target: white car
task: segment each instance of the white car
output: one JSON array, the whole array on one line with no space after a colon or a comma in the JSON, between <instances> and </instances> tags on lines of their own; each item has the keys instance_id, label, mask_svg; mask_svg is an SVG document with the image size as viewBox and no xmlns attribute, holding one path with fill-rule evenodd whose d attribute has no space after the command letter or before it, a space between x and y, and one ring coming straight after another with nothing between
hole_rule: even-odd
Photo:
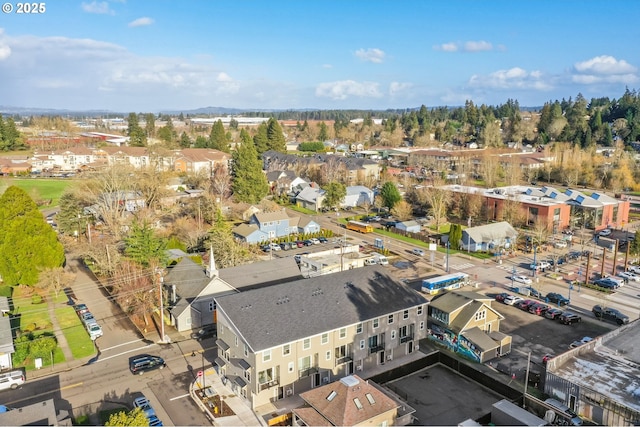
<instances>
[{"instance_id":1,"label":"white car","mask_svg":"<svg viewBox=\"0 0 640 427\"><path fill-rule=\"evenodd\" d=\"M316 238L310 238L309 240L315 245L322 243Z\"/></svg>"},{"instance_id":2,"label":"white car","mask_svg":"<svg viewBox=\"0 0 640 427\"><path fill-rule=\"evenodd\" d=\"M640 276L639 276L636 274L628 271L626 272L622 272L617 275L620 277L621 277L626 280L631 281L640 281Z\"/></svg>"},{"instance_id":3,"label":"white car","mask_svg":"<svg viewBox=\"0 0 640 427\"><path fill-rule=\"evenodd\" d=\"M514 275L510 278L515 282L522 283L527 285L532 284L532 280L526 276L522 275Z\"/></svg>"},{"instance_id":4,"label":"white car","mask_svg":"<svg viewBox=\"0 0 640 427\"><path fill-rule=\"evenodd\" d=\"M640 265L632 265L628 267L628 271L632 272L636 274L640 274Z\"/></svg>"},{"instance_id":5,"label":"white car","mask_svg":"<svg viewBox=\"0 0 640 427\"><path fill-rule=\"evenodd\" d=\"M504 304L509 305L513 305L517 302L523 300L523 298L518 296L512 295L510 295L504 298Z\"/></svg>"},{"instance_id":6,"label":"white car","mask_svg":"<svg viewBox=\"0 0 640 427\"><path fill-rule=\"evenodd\" d=\"M612 233L611 229L607 229L609 228L602 230L598 233L599 236L604 237L611 235Z\"/></svg>"},{"instance_id":7,"label":"white car","mask_svg":"<svg viewBox=\"0 0 640 427\"><path fill-rule=\"evenodd\" d=\"M566 248L567 246L567 242L563 240L558 241L554 242L554 247L559 249Z\"/></svg>"}]
</instances>

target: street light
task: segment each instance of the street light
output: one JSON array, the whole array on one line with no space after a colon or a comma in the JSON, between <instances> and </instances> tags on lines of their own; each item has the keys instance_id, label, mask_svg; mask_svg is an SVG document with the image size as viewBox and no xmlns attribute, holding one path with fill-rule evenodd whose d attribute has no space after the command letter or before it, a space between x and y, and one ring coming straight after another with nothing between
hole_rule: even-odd
<instances>
[{"instance_id":1,"label":"street light","mask_svg":"<svg viewBox=\"0 0 640 427\"><path fill-rule=\"evenodd\" d=\"M164 321L164 312L163 293L162 289L163 287L163 283L164 279L162 273L162 269L158 268L155 271L159 278L158 282L159 286L160 310L160 319L161 337L159 343L167 343L165 334Z\"/></svg>"}]
</instances>

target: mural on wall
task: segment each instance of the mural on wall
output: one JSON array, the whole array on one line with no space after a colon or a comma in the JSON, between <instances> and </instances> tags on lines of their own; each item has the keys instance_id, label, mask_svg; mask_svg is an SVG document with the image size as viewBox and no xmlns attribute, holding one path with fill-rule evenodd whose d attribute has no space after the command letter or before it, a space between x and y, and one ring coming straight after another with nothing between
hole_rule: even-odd
<instances>
[{"instance_id":1,"label":"mural on wall","mask_svg":"<svg viewBox=\"0 0 640 427\"><path fill-rule=\"evenodd\" d=\"M480 362L481 358L480 350L471 342L463 336L459 336L453 332L447 329L434 324L428 331L428 338L446 347L450 350L464 356L473 361Z\"/></svg>"}]
</instances>

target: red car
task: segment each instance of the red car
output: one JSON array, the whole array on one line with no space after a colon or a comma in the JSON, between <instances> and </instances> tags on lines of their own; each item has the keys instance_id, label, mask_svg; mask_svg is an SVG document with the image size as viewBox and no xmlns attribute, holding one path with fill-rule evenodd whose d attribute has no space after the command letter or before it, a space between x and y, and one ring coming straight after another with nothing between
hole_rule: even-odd
<instances>
[{"instance_id":1,"label":"red car","mask_svg":"<svg viewBox=\"0 0 640 427\"><path fill-rule=\"evenodd\" d=\"M498 293L500 294L495 295L495 300L498 302L504 302L505 298L510 294L504 292L502 293Z\"/></svg>"},{"instance_id":2,"label":"red car","mask_svg":"<svg viewBox=\"0 0 640 427\"><path fill-rule=\"evenodd\" d=\"M524 311L528 311L530 306L536 304L536 301L527 299L517 304L517 307Z\"/></svg>"},{"instance_id":3,"label":"red car","mask_svg":"<svg viewBox=\"0 0 640 427\"><path fill-rule=\"evenodd\" d=\"M535 314L542 317L549 308L548 306L544 304L537 303L532 305L531 305L528 310L530 313Z\"/></svg>"}]
</instances>

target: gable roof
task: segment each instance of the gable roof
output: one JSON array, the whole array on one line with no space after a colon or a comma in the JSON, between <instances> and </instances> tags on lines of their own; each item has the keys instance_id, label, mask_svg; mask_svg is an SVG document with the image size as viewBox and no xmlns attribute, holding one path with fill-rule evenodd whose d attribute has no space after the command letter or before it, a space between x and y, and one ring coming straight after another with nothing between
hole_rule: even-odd
<instances>
[{"instance_id":1,"label":"gable roof","mask_svg":"<svg viewBox=\"0 0 640 427\"><path fill-rule=\"evenodd\" d=\"M476 314L483 306L495 313L501 319L505 318L486 302L493 300L485 295L471 291L451 291L443 294L437 298L435 298L430 302L430 306L446 313L455 313L455 317L451 319L449 326L452 331L457 332L463 331Z\"/></svg>"},{"instance_id":2,"label":"gable roof","mask_svg":"<svg viewBox=\"0 0 640 427\"><path fill-rule=\"evenodd\" d=\"M237 289L244 291L259 287L263 287L295 280L302 279L302 275L298 266L294 258L290 256L289 257L277 258L267 261L256 262L222 269L219 270L219 277L227 283Z\"/></svg>"},{"instance_id":3,"label":"gable roof","mask_svg":"<svg viewBox=\"0 0 640 427\"><path fill-rule=\"evenodd\" d=\"M325 191L319 188L308 186L301 190L295 198L301 200L314 203L317 202L318 198L324 195Z\"/></svg>"},{"instance_id":4,"label":"gable roof","mask_svg":"<svg viewBox=\"0 0 640 427\"><path fill-rule=\"evenodd\" d=\"M306 425L318 425L314 423L309 423L315 420L320 421L320 425L327 425L326 421L335 426L350 426L359 425L375 417L398 407L397 403L368 382L355 375L350 375L330 384L301 393L300 396L315 410L316 414L306 411L294 410L299 417L306 421Z\"/></svg>"},{"instance_id":5,"label":"gable roof","mask_svg":"<svg viewBox=\"0 0 640 427\"><path fill-rule=\"evenodd\" d=\"M242 334L246 342L255 352L278 346L288 342L361 322L426 303L426 299L417 292L390 277L382 266L371 266L364 269L356 269L304 279L216 298L218 310L226 316Z\"/></svg>"},{"instance_id":6,"label":"gable roof","mask_svg":"<svg viewBox=\"0 0 640 427\"><path fill-rule=\"evenodd\" d=\"M488 242L496 239L500 240L507 237L511 238L515 238L518 233L508 222L504 221L480 226L466 228L463 232L470 236L473 241L477 243L480 242ZM463 241L467 241L464 238Z\"/></svg>"},{"instance_id":7,"label":"gable roof","mask_svg":"<svg viewBox=\"0 0 640 427\"><path fill-rule=\"evenodd\" d=\"M461 334L471 342L483 352L496 348L500 345L495 341L486 333L477 327L474 327L465 331Z\"/></svg>"},{"instance_id":8,"label":"gable roof","mask_svg":"<svg viewBox=\"0 0 640 427\"><path fill-rule=\"evenodd\" d=\"M281 220L288 220L289 218L285 210L280 210L280 211L264 213L257 213L253 215L259 223L267 222Z\"/></svg>"},{"instance_id":9,"label":"gable roof","mask_svg":"<svg viewBox=\"0 0 640 427\"><path fill-rule=\"evenodd\" d=\"M243 223L232 229L232 233L245 238L249 236L255 232L260 230L256 224L247 224Z\"/></svg>"}]
</instances>

